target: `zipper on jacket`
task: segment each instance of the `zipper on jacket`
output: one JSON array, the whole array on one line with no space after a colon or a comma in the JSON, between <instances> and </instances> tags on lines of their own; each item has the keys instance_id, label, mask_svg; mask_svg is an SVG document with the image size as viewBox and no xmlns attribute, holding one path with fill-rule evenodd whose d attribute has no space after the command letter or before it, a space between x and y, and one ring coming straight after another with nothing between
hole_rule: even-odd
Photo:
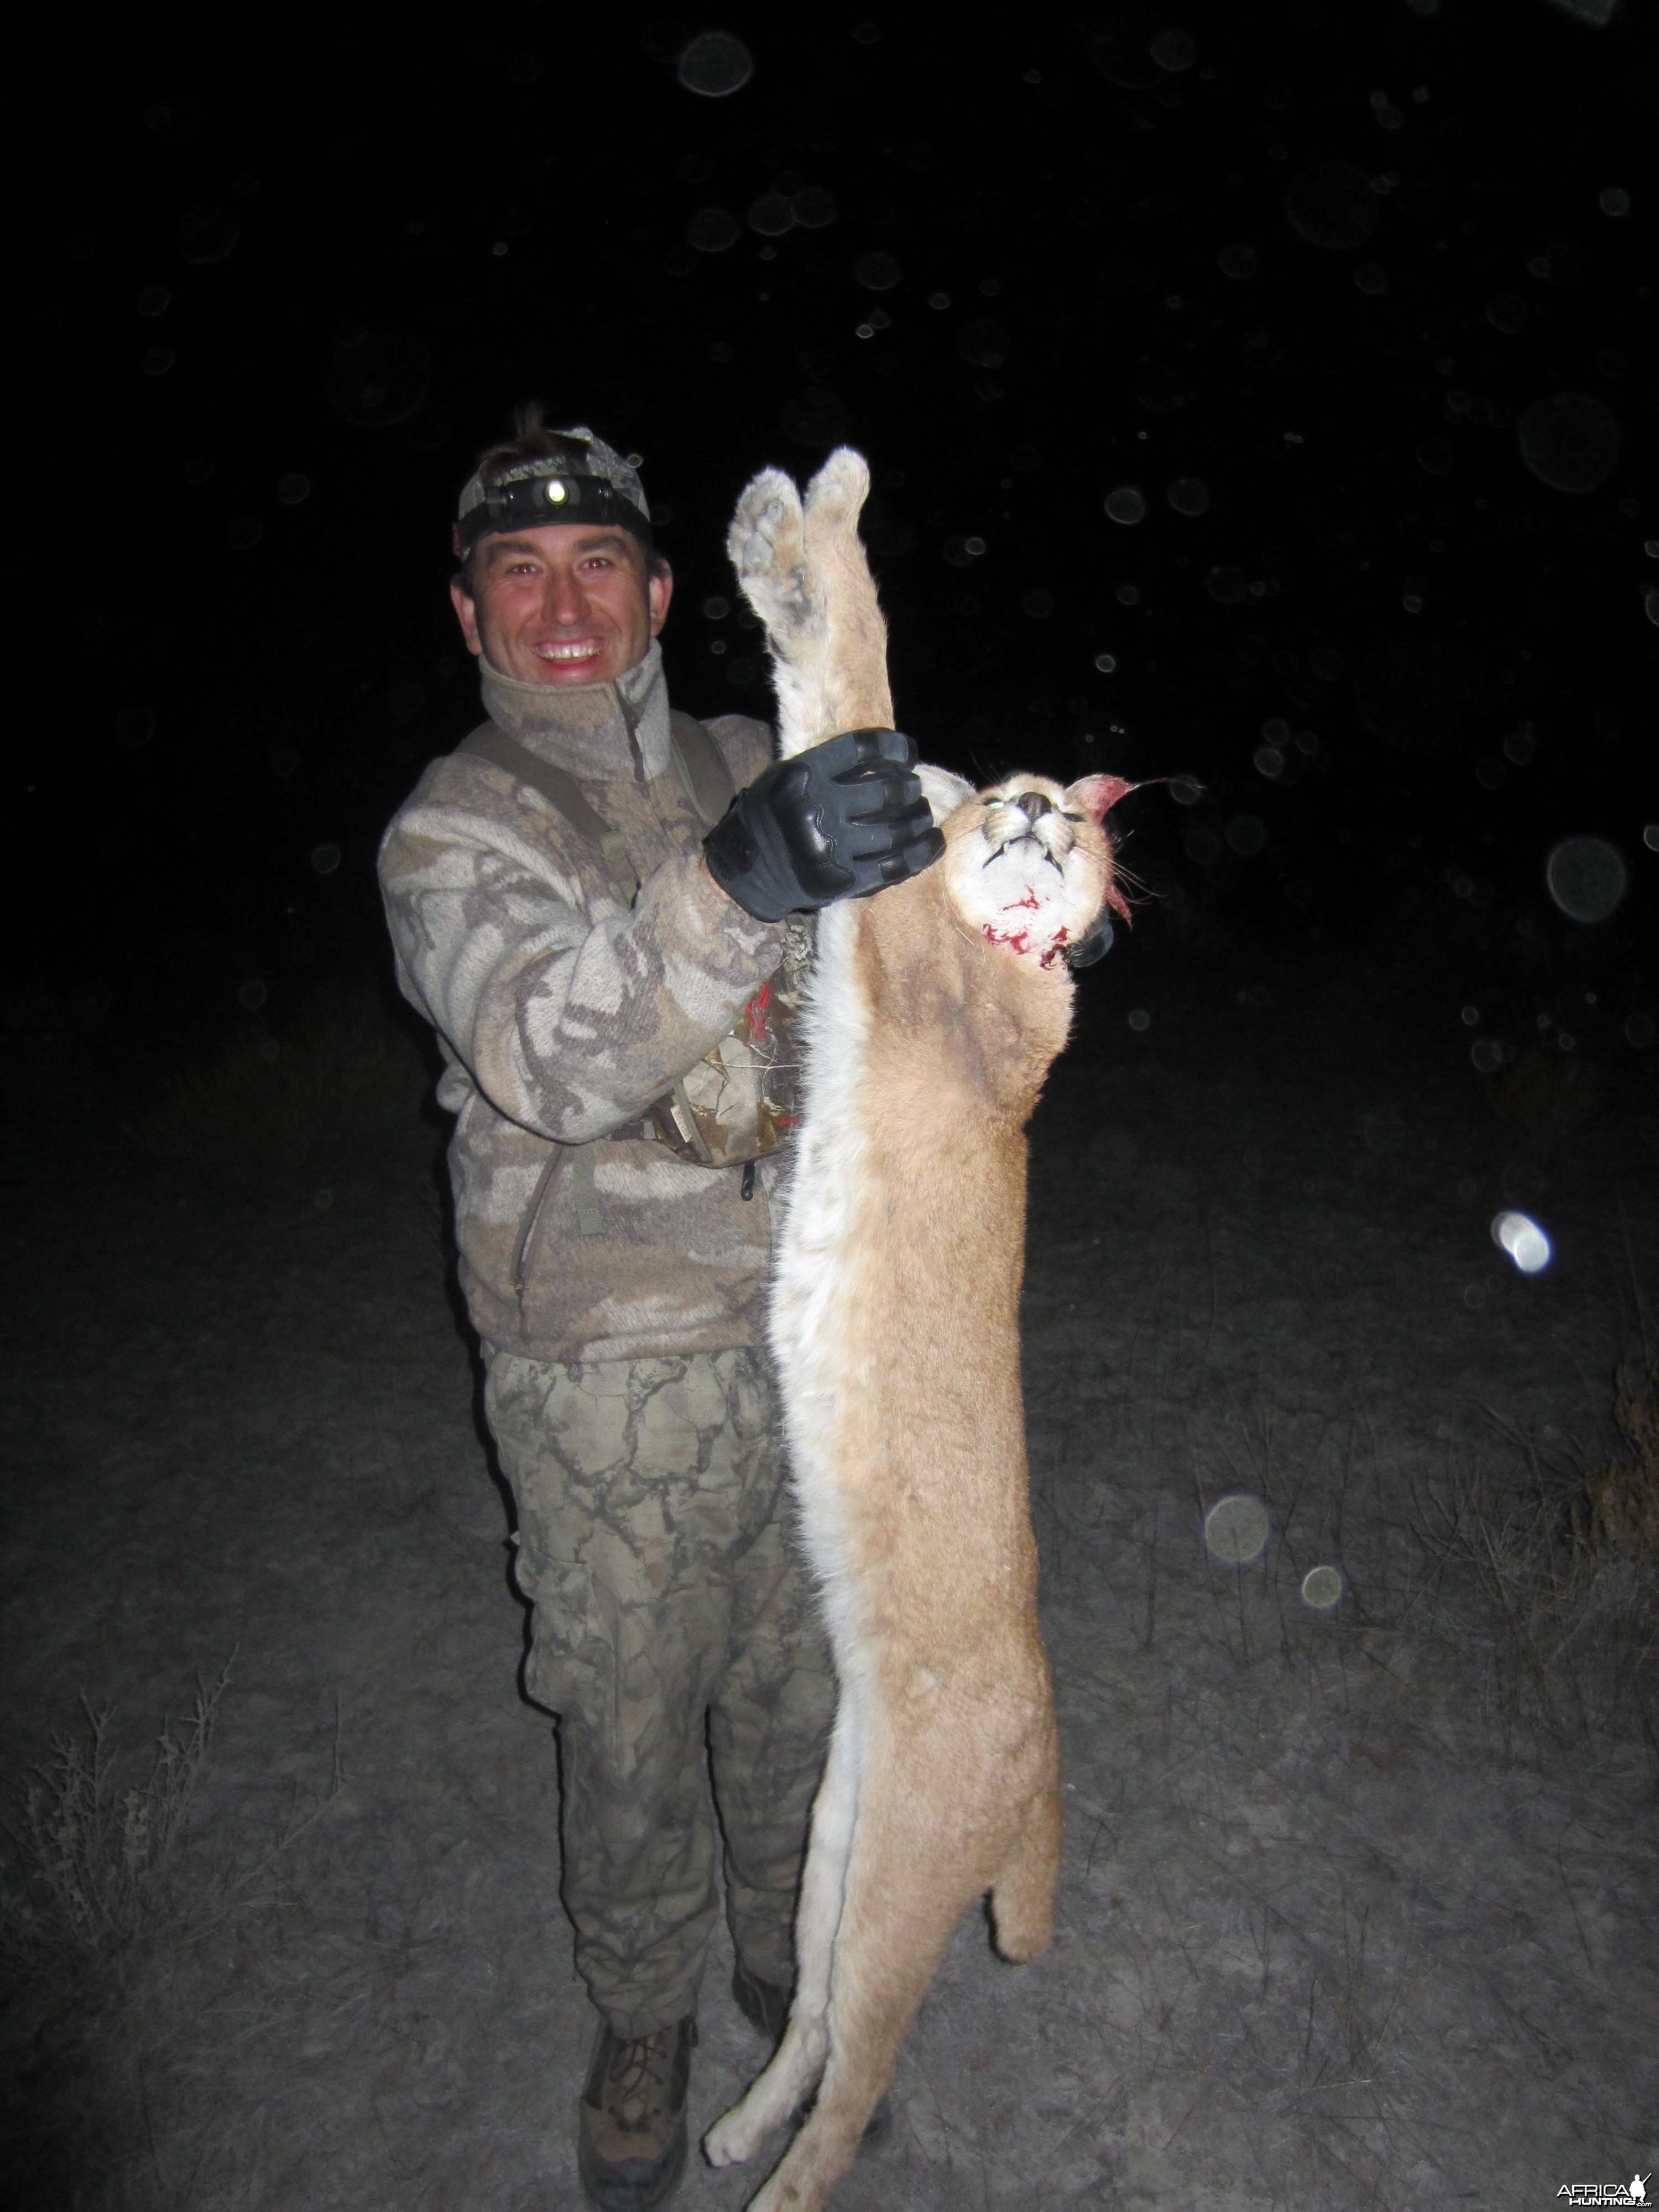
<instances>
[{"instance_id":1,"label":"zipper on jacket","mask_svg":"<svg viewBox=\"0 0 1659 2212\"><path fill-rule=\"evenodd\" d=\"M520 1224L513 1253L511 1280L520 1316L521 1338L526 1335L527 1326L525 1307L526 1279L532 1241L542 1212L548 1188L560 1163L561 1149L556 1146L545 1162L531 1200Z\"/></svg>"}]
</instances>

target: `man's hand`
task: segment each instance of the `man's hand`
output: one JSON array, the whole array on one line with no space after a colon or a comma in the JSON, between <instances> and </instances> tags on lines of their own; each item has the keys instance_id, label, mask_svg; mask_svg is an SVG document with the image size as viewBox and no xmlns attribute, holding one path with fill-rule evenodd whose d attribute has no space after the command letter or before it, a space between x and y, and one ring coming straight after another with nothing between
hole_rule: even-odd
<instances>
[{"instance_id":1,"label":"man's hand","mask_svg":"<svg viewBox=\"0 0 1659 2212\"><path fill-rule=\"evenodd\" d=\"M740 794L704 842L710 874L733 901L755 918L775 922L792 912L816 910L845 896L863 896L919 873L939 856L945 846L913 771L917 754L912 739L890 729L845 732L769 768Z\"/></svg>"}]
</instances>

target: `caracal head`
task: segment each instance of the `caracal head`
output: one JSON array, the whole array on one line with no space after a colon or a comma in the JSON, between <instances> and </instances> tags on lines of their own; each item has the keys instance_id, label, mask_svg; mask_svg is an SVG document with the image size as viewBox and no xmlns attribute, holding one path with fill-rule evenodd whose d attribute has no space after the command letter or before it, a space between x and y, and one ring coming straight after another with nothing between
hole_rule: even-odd
<instances>
[{"instance_id":1,"label":"caracal head","mask_svg":"<svg viewBox=\"0 0 1659 2212\"><path fill-rule=\"evenodd\" d=\"M941 862L951 904L964 921L999 950L1049 969L1085 937L1107 906L1127 921L1128 907L1114 878L1112 842L1104 823L1106 814L1133 787L1115 775L1096 775L1067 787L1022 772L962 803L944 824L947 848Z\"/></svg>"}]
</instances>

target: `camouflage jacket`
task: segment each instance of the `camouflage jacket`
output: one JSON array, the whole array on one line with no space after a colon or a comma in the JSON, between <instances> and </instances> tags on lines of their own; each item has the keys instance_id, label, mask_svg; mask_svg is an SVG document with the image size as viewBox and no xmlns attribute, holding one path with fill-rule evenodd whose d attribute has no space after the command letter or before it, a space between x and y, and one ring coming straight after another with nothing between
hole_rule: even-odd
<instances>
[{"instance_id":1,"label":"camouflage jacket","mask_svg":"<svg viewBox=\"0 0 1659 2212\"><path fill-rule=\"evenodd\" d=\"M777 1159L760 1161L746 1201L742 1170L699 1166L635 1134L592 1144L632 1122L726 1033L784 957L786 929L750 919L715 885L701 857L702 830L669 753L669 704L659 647L615 683L575 688L538 687L483 667L483 702L492 721L526 747L570 772L593 810L621 835L641 886L630 910L598 853L542 796L484 758L453 754L431 763L384 836L378 868L402 992L435 1027L447 1063L437 1100L457 1117L449 1150L462 1284L472 1322L488 1346L544 1359L629 1358L721 1350L762 1341ZM708 725L739 788L752 781L773 755L765 724L727 715Z\"/></svg>"}]
</instances>

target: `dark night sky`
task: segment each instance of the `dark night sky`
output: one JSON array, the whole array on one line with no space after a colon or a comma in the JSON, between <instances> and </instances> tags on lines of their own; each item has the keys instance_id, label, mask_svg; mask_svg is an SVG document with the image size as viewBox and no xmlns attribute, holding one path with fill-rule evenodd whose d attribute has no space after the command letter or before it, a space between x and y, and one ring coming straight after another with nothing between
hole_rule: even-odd
<instances>
[{"instance_id":1,"label":"dark night sky","mask_svg":"<svg viewBox=\"0 0 1659 2212\"><path fill-rule=\"evenodd\" d=\"M1652 331L1659 38L1631 0L1601 27L1537 0L1263 0L1261 6L1104 12L1087 22L994 13L943 33L896 16L724 11L714 21L753 57L750 81L710 97L681 80L730 78L730 44L690 52L694 20L573 30L547 5L391 35L337 18L311 43L157 45L135 16L100 52L40 60L72 149L24 198L24 347L44 375L21 437L24 495L48 526L13 538L13 567L42 678L40 741L13 747L24 842L59 889L14 979L84 1018L210 1034L258 999L274 1020L332 973L385 961L372 872L377 834L422 766L476 720L474 678L447 606L449 519L473 455L526 396L640 453L678 586L665 647L680 704L766 711L753 635L705 603L732 596L721 539L736 491L763 462L806 475L842 436L869 454L877 489L866 526L891 623L897 713L930 757L979 775L1030 767L1197 778L1135 800L1127 860L1152 895L1139 928L1178 951L1319 942L1362 963L1416 964L1449 1001L1479 995L1484 1035L1518 1037L1547 1010L1632 1066L1659 1012L1642 964L1659 862L1651 733L1659 614ZM1546 855L1577 834L1609 840L1631 872L1619 911L1587 927L1551 902ZM52 552L77 514L93 531L70 581ZM1107 500L1139 491L1143 518L1114 520Z\"/></svg>"}]
</instances>

